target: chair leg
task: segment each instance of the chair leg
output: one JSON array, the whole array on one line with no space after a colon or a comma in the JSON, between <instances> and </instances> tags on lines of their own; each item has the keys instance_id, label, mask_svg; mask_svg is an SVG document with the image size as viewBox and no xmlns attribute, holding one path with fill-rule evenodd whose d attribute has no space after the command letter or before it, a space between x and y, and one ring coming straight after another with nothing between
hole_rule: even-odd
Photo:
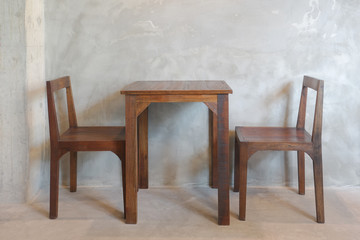
<instances>
[{"instance_id":1,"label":"chair leg","mask_svg":"<svg viewBox=\"0 0 360 240\"><path fill-rule=\"evenodd\" d=\"M125 144L123 144L123 149L119 155L120 159L121 159L122 171L122 181L123 193L123 197L124 215L124 220L126 217L126 170L125 172L126 166L126 161L125 157L126 155L125 148Z\"/></svg>"},{"instance_id":2,"label":"chair leg","mask_svg":"<svg viewBox=\"0 0 360 240\"><path fill-rule=\"evenodd\" d=\"M239 192L240 190L239 197L239 219L241 220L245 220L246 208L246 201L247 181L247 170L248 154L248 150L247 145L240 143L240 149L239 176Z\"/></svg>"},{"instance_id":3,"label":"chair leg","mask_svg":"<svg viewBox=\"0 0 360 240\"><path fill-rule=\"evenodd\" d=\"M123 143L120 148L112 152L115 154L116 154L121 161L122 178L123 196L124 214L124 220L126 217L126 181L126 173L125 169L126 165L125 155L126 157L125 150L125 143Z\"/></svg>"},{"instance_id":4,"label":"chair leg","mask_svg":"<svg viewBox=\"0 0 360 240\"><path fill-rule=\"evenodd\" d=\"M324 211L324 206L323 185L323 180L322 159L322 155L320 150L320 153L316 154L313 160L313 166L314 180L315 194L316 210L317 222L319 223L323 223L325 222Z\"/></svg>"},{"instance_id":5,"label":"chair leg","mask_svg":"<svg viewBox=\"0 0 360 240\"><path fill-rule=\"evenodd\" d=\"M122 166L122 178L123 194L123 198L124 214L124 219L126 219L126 184L125 180L126 182L125 169L126 165L125 160L121 160Z\"/></svg>"},{"instance_id":6,"label":"chair leg","mask_svg":"<svg viewBox=\"0 0 360 240\"><path fill-rule=\"evenodd\" d=\"M59 185L59 158L57 152L53 151L51 151L50 170L50 205L49 218L52 219L56 219L58 215L58 205Z\"/></svg>"},{"instance_id":7,"label":"chair leg","mask_svg":"<svg viewBox=\"0 0 360 240\"><path fill-rule=\"evenodd\" d=\"M234 164L234 187L233 191L235 192L239 192L239 180L240 182L239 175L239 158L240 160L239 151L239 144L237 134L235 137L235 142L234 147L235 147Z\"/></svg>"},{"instance_id":8,"label":"chair leg","mask_svg":"<svg viewBox=\"0 0 360 240\"><path fill-rule=\"evenodd\" d=\"M305 155L303 151L297 151L298 163L298 192L300 195L304 195L305 193Z\"/></svg>"},{"instance_id":9,"label":"chair leg","mask_svg":"<svg viewBox=\"0 0 360 240\"><path fill-rule=\"evenodd\" d=\"M70 192L76 192L77 188L77 152L70 152Z\"/></svg>"}]
</instances>

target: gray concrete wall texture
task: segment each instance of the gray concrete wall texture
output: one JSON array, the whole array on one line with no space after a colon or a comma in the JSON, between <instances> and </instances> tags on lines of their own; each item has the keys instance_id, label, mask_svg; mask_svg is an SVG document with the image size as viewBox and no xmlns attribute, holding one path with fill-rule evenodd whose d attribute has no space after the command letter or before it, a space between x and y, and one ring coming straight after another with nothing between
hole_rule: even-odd
<instances>
[{"instance_id":1,"label":"gray concrete wall texture","mask_svg":"<svg viewBox=\"0 0 360 240\"><path fill-rule=\"evenodd\" d=\"M233 0L184 1L176 0L111 0L107 1L93 0L64 1L54 0L36 0L44 9L45 31L41 34L45 34L45 62L37 64L44 67L46 80L66 75L71 75L79 125L124 125L124 98L119 92L125 85L138 80L226 80L235 92L230 97L230 114L231 160L233 156L234 127L238 125L255 126L295 126L303 74L325 79L323 139L324 182L326 186L360 185L360 128L358 120L360 116L360 82L358 78L360 71L360 0L334 0L269 1ZM178 103L174 104L151 104L149 115L149 164L150 186L207 185L209 172L208 115L207 108L202 103ZM255 153L249 163L248 181L252 185L281 185L296 186L296 153L268 152ZM118 159L112 153L79 153L79 185L117 185L121 183L121 171ZM30 175L29 185L36 183L27 195L34 195L41 189L48 190L49 165L47 117L43 113L31 119L42 121L44 126L39 128L40 136L30 132L30 140L37 136L36 142L42 146L41 154L33 155L29 165L24 164L23 174ZM9 150L1 157L1 193L12 180L12 164L20 164L28 155L27 144L33 144L25 141L16 155ZM26 112L26 106L17 104L15 110L2 105L2 114L12 112L17 114ZM68 184L68 162L65 156L61 166L63 184ZM307 185L312 186L311 160L307 157ZM24 80L13 74L7 84L20 84ZM0 23L5 24L14 17L8 14ZM31 71L27 69L28 83L33 84ZM6 148L5 138L1 135L1 149ZM27 131L25 127L19 137L26 136ZM2 115L1 129L9 129L4 124ZM11 52L6 56L10 58L17 52ZM1 52L6 49L2 43L0 47ZM15 72L11 65L7 71ZM46 101L42 94L39 101ZM19 49L22 57L25 50ZM66 123L62 121L60 126L65 127ZM306 127L311 129L311 120ZM15 122L15 115L9 119ZM8 30L15 33L14 27ZM21 95L26 93L24 86ZM314 104L309 102L310 110ZM1 195L0 201L6 199ZM1 96L2 102L7 99Z\"/></svg>"},{"instance_id":2,"label":"gray concrete wall texture","mask_svg":"<svg viewBox=\"0 0 360 240\"><path fill-rule=\"evenodd\" d=\"M0 183L0 201L7 201L5 202L15 201L20 202L25 201L26 195L27 164L28 154L26 116L26 80L25 82L26 70L25 37L25 0L5 0L0 3L0 80L1 85L0 90Z\"/></svg>"}]
</instances>

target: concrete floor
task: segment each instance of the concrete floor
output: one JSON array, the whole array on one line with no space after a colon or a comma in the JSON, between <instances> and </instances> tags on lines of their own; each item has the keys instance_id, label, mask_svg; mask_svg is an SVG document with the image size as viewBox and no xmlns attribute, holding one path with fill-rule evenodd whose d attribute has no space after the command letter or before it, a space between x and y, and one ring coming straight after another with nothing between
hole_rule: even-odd
<instances>
[{"instance_id":1,"label":"concrete floor","mask_svg":"<svg viewBox=\"0 0 360 240\"><path fill-rule=\"evenodd\" d=\"M247 221L241 221L237 220L238 210L238 194L231 191L231 226L218 226L216 218L217 214L217 190L203 187L183 188L152 188L139 191L138 220L138 225L128 225L123 222L123 206L121 189L115 188L101 188L79 187L77 193L70 193L67 188L60 189L59 210L59 217L55 220L48 219L48 196L41 196L31 204L14 204L0 205L0 240L6 240L25 239L30 240L53 239L97 239L101 240L110 239L277 239L343 239L360 239L360 188L325 188L325 224L319 224L315 222L315 211L314 194L312 189L308 190L305 196L299 196L293 188L248 188Z\"/></svg>"}]
</instances>

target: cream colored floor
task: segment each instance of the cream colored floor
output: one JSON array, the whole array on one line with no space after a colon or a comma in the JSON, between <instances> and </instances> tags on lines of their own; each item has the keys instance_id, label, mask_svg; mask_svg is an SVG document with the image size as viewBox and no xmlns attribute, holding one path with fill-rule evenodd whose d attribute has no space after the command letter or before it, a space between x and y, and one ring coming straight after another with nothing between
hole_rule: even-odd
<instances>
[{"instance_id":1,"label":"cream colored floor","mask_svg":"<svg viewBox=\"0 0 360 240\"><path fill-rule=\"evenodd\" d=\"M125 225L123 218L123 206L121 189L115 188L78 188L78 193L70 193L67 188L60 189L59 212L59 217L55 220L48 219L48 196L43 196L31 204L9 204L0 206L0 240L28 239L45 240L63 239L188 239L307 239L360 239L360 188L331 188L325 189L325 224L319 224L315 222L315 213L314 194L312 190L308 190L305 196L300 196L291 188L248 188L247 221L241 221L237 220L238 210L238 194L231 191L231 226L218 226L216 221L217 211L217 190L203 187L187 188L151 188L147 190L140 190L139 194L138 217L138 225Z\"/></svg>"}]
</instances>

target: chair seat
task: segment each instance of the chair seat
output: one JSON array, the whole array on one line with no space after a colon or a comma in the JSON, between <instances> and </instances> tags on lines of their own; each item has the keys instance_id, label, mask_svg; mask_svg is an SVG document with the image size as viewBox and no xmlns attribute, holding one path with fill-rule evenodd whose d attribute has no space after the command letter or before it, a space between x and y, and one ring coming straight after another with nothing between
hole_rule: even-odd
<instances>
[{"instance_id":1,"label":"chair seat","mask_svg":"<svg viewBox=\"0 0 360 240\"><path fill-rule=\"evenodd\" d=\"M74 128L70 128L60 136L59 145L63 148L69 151L112 151L117 148L119 143L125 144L125 127L76 127Z\"/></svg>"},{"instance_id":2,"label":"chair seat","mask_svg":"<svg viewBox=\"0 0 360 240\"><path fill-rule=\"evenodd\" d=\"M293 128L273 127L236 127L235 130L238 138L240 142L255 143L253 144L260 143L266 143L289 144L303 144L307 145L307 144L311 145L312 144L311 140L311 136L306 130L302 129Z\"/></svg>"},{"instance_id":3,"label":"chair seat","mask_svg":"<svg viewBox=\"0 0 360 240\"><path fill-rule=\"evenodd\" d=\"M109 127L106 126L102 127L80 127L70 128L60 136L60 142L75 142L79 141L83 142L104 141L125 141L125 127Z\"/></svg>"}]
</instances>

